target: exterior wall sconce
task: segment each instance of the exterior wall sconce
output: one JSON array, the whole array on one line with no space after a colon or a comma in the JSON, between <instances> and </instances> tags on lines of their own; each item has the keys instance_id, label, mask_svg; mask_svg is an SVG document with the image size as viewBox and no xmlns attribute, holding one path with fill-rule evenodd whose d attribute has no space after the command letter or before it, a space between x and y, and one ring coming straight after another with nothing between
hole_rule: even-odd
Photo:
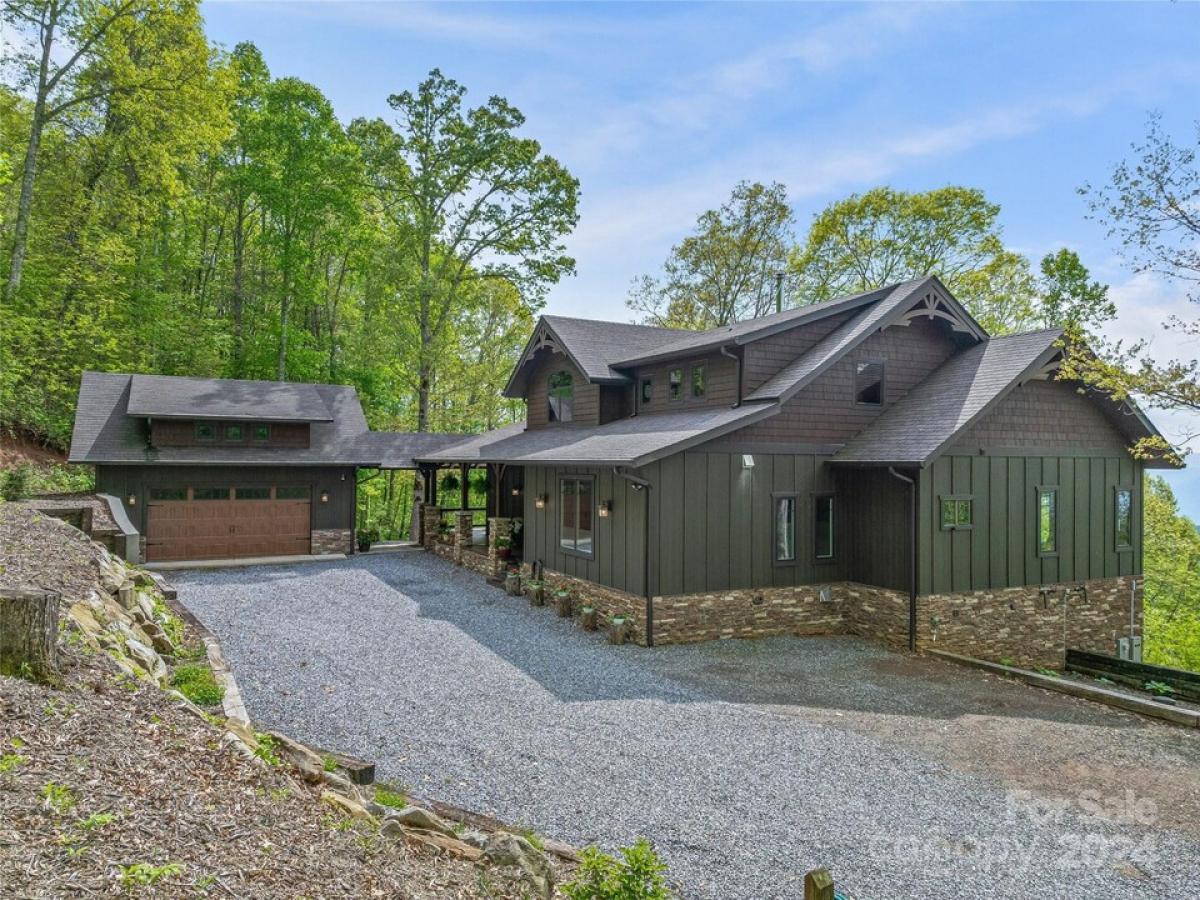
<instances>
[{"instance_id":1,"label":"exterior wall sconce","mask_svg":"<svg viewBox=\"0 0 1200 900\"><path fill-rule=\"evenodd\" d=\"M544 509L546 506L547 498L545 494L541 494L535 497L535 507L538 509Z\"/></svg>"},{"instance_id":2,"label":"exterior wall sconce","mask_svg":"<svg viewBox=\"0 0 1200 900\"><path fill-rule=\"evenodd\" d=\"M321 503L329 503L329 492L325 490L320 492L319 498Z\"/></svg>"},{"instance_id":3,"label":"exterior wall sconce","mask_svg":"<svg viewBox=\"0 0 1200 900\"><path fill-rule=\"evenodd\" d=\"M610 516L612 508L612 500L605 500L599 506L598 511L599 517L606 518Z\"/></svg>"},{"instance_id":4,"label":"exterior wall sconce","mask_svg":"<svg viewBox=\"0 0 1200 900\"><path fill-rule=\"evenodd\" d=\"M749 454L742 454L742 464L744 469L749 469L753 468L755 464L753 455Z\"/></svg>"},{"instance_id":5,"label":"exterior wall sconce","mask_svg":"<svg viewBox=\"0 0 1200 900\"><path fill-rule=\"evenodd\" d=\"M513 497L520 496L521 492L521 488L515 486L511 489L511 493Z\"/></svg>"},{"instance_id":6,"label":"exterior wall sconce","mask_svg":"<svg viewBox=\"0 0 1200 900\"><path fill-rule=\"evenodd\" d=\"M128 506L136 506L137 502L137 495L132 493L127 496L126 501Z\"/></svg>"}]
</instances>

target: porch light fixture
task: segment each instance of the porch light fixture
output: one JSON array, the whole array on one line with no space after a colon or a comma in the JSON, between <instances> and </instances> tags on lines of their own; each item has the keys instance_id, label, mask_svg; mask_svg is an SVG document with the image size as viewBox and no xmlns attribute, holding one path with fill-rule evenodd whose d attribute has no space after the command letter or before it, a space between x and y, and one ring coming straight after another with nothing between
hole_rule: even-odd
<instances>
[{"instance_id":1,"label":"porch light fixture","mask_svg":"<svg viewBox=\"0 0 1200 900\"><path fill-rule=\"evenodd\" d=\"M603 518L609 517L612 509L612 500L607 500L600 503L598 510L598 515Z\"/></svg>"},{"instance_id":2,"label":"porch light fixture","mask_svg":"<svg viewBox=\"0 0 1200 900\"><path fill-rule=\"evenodd\" d=\"M328 491L324 490L320 492L319 498L321 503L329 503L329 495Z\"/></svg>"},{"instance_id":3,"label":"porch light fixture","mask_svg":"<svg viewBox=\"0 0 1200 900\"><path fill-rule=\"evenodd\" d=\"M535 499L535 507L538 509L543 509L546 507L547 497L545 494L538 494Z\"/></svg>"},{"instance_id":4,"label":"porch light fixture","mask_svg":"<svg viewBox=\"0 0 1200 900\"><path fill-rule=\"evenodd\" d=\"M513 497L520 496L521 492L521 488L516 486L511 489L511 493Z\"/></svg>"},{"instance_id":5,"label":"porch light fixture","mask_svg":"<svg viewBox=\"0 0 1200 900\"><path fill-rule=\"evenodd\" d=\"M742 464L744 469L749 469L753 468L755 464L753 455L749 454L742 454Z\"/></svg>"},{"instance_id":6,"label":"porch light fixture","mask_svg":"<svg viewBox=\"0 0 1200 900\"><path fill-rule=\"evenodd\" d=\"M131 493L126 498L128 506L136 506L137 502L137 498L136 494Z\"/></svg>"}]
</instances>

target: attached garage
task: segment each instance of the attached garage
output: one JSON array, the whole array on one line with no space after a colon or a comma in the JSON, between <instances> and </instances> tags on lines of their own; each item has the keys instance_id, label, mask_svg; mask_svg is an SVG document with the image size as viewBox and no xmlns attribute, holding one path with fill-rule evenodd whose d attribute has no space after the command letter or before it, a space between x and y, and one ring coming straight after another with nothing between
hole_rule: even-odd
<instances>
[{"instance_id":1,"label":"attached garage","mask_svg":"<svg viewBox=\"0 0 1200 900\"><path fill-rule=\"evenodd\" d=\"M311 548L312 516L310 487L306 485L239 486L193 486L182 487L155 487L149 489L146 505L146 561L196 560L309 554Z\"/></svg>"}]
</instances>

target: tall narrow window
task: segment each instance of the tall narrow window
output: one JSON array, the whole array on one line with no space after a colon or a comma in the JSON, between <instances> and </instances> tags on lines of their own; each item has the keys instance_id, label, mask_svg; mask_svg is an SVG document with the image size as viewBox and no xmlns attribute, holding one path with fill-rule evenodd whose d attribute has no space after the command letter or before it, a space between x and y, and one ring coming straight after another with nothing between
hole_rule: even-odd
<instances>
[{"instance_id":1,"label":"tall narrow window","mask_svg":"<svg viewBox=\"0 0 1200 900\"><path fill-rule=\"evenodd\" d=\"M829 560L834 558L834 497L830 495L817 495L814 499L814 555L817 560Z\"/></svg>"},{"instance_id":2,"label":"tall narrow window","mask_svg":"<svg viewBox=\"0 0 1200 900\"><path fill-rule=\"evenodd\" d=\"M670 370L669 377L669 396L671 400L679 400L682 396L682 390L683 370L680 368Z\"/></svg>"},{"instance_id":3,"label":"tall narrow window","mask_svg":"<svg viewBox=\"0 0 1200 900\"><path fill-rule=\"evenodd\" d=\"M883 400L884 361L880 359L860 360L856 363L855 394L856 403L867 405L881 405Z\"/></svg>"},{"instance_id":4,"label":"tall narrow window","mask_svg":"<svg viewBox=\"0 0 1200 900\"><path fill-rule=\"evenodd\" d=\"M1038 538L1038 549L1039 555L1050 555L1057 552L1057 489L1053 487L1038 487L1037 492Z\"/></svg>"},{"instance_id":5,"label":"tall narrow window","mask_svg":"<svg viewBox=\"0 0 1200 900\"><path fill-rule=\"evenodd\" d=\"M560 548L572 553L587 556L594 556L595 505L594 500L594 484L591 478L565 478L560 480Z\"/></svg>"},{"instance_id":6,"label":"tall narrow window","mask_svg":"<svg viewBox=\"0 0 1200 900\"><path fill-rule=\"evenodd\" d=\"M1133 545L1132 498L1132 489L1124 487L1118 487L1115 492L1115 542L1117 550L1131 550Z\"/></svg>"},{"instance_id":7,"label":"tall narrow window","mask_svg":"<svg viewBox=\"0 0 1200 900\"><path fill-rule=\"evenodd\" d=\"M641 380L641 402L644 406L650 404L652 400L653 390L653 382L649 377Z\"/></svg>"},{"instance_id":8,"label":"tall narrow window","mask_svg":"<svg viewBox=\"0 0 1200 900\"><path fill-rule=\"evenodd\" d=\"M550 422L573 422L573 379L571 373L564 371L560 371L551 375L548 380L548 417Z\"/></svg>"},{"instance_id":9,"label":"tall narrow window","mask_svg":"<svg viewBox=\"0 0 1200 900\"><path fill-rule=\"evenodd\" d=\"M775 561L780 562L794 562L796 558L796 505L797 499L795 495L785 495L775 497Z\"/></svg>"},{"instance_id":10,"label":"tall narrow window","mask_svg":"<svg viewBox=\"0 0 1200 900\"><path fill-rule=\"evenodd\" d=\"M697 365L692 368L691 373L691 394L693 398L704 398L706 393L706 373L704 365Z\"/></svg>"}]
</instances>

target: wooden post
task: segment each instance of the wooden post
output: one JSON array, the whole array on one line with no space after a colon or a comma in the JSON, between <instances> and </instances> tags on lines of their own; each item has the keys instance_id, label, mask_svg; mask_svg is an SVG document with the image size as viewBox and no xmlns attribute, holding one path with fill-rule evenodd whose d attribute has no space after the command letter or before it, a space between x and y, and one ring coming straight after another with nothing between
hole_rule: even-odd
<instances>
[{"instance_id":1,"label":"wooden post","mask_svg":"<svg viewBox=\"0 0 1200 900\"><path fill-rule=\"evenodd\" d=\"M57 638L60 598L58 593L31 587L0 587L0 674L50 682L57 678Z\"/></svg>"},{"instance_id":2,"label":"wooden post","mask_svg":"<svg viewBox=\"0 0 1200 900\"><path fill-rule=\"evenodd\" d=\"M806 873L804 880L804 900L834 900L835 896L834 889L834 882L831 874L825 869L817 869Z\"/></svg>"}]
</instances>

